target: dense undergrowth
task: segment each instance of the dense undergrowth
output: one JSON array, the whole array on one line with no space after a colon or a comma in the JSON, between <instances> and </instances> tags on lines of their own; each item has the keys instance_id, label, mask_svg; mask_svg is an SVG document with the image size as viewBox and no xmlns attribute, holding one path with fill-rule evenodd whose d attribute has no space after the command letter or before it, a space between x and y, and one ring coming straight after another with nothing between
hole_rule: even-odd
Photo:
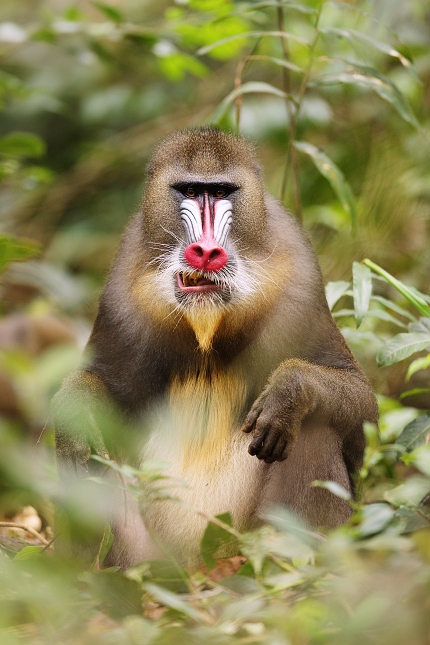
<instances>
[{"instance_id":1,"label":"dense undergrowth","mask_svg":"<svg viewBox=\"0 0 430 645\"><path fill-rule=\"evenodd\" d=\"M0 8L0 179L2 192L0 250L1 291L0 348L0 635L1 644L76 644L251 643L273 645L337 644L422 645L430 641L430 431L429 164L429 13L425 3L388 1L231 2L227 0L193 0L177 2L44 2L4 2ZM240 131L257 142L269 191L278 195L302 220L319 255L327 282L327 299L344 335L375 385L380 405L380 428L366 427L367 447L349 523L327 534L308 529L283 509L271 509L261 530L240 536L232 529L228 514L208 520L200 571L186 571L171 561L145 563L125 572L101 568L112 537L107 526L97 558L89 568L54 551L53 503L59 499L48 405L62 378L76 366L95 311L98 293L122 228L141 197L144 163L155 140L167 131L205 122ZM109 503L109 492L94 481L94 499L75 491L65 501L73 506L77 531L92 532L95 506ZM141 473L125 469L134 490L146 504L169 489L158 464L148 464ZM229 560L216 560L218 547L234 536L243 555ZM316 482L343 497L347 492L330 482Z\"/></svg>"}]
</instances>

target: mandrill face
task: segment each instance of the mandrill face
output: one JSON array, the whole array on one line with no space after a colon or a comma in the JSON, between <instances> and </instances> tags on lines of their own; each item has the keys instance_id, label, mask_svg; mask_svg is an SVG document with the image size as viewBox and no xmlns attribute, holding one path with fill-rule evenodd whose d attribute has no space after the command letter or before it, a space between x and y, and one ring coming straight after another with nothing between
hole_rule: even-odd
<instances>
[{"instance_id":1,"label":"mandrill face","mask_svg":"<svg viewBox=\"0 0 430 645\"><path fill-rule=\"evenodd\" d=\"M187 309L206 307L222 308L227 305L246 301L261 288L262 269L256 265L264 252L272 253L274 244L267 244L264 197L259 168L252 151L243 141L217 130L208 129L195 133L176 133L157 150L148 171L148 182L143 202L143 220L144 240L151 240L151 264L157 268L158 295L172 305Z\"/></svg>"}]
</instances>

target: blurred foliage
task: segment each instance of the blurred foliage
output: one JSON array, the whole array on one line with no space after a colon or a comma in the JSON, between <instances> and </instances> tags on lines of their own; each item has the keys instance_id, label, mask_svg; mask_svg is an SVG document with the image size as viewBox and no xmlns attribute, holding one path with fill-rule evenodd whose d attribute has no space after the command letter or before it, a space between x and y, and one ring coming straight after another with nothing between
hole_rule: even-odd
<instances>
[{"instance_id":1,"label":"blurred foliage","mask_svg":"<svg viewBox=\"0 0 430 645\"><path fill-rule=\"evenodd\" d=\"M430 638L430 7L419 0L3 0L0 6L0 642L42 644L262 643L267 645L428 643ZM257 143L267 187L301 218L317 251L328 285L327 298L342 331L380 393L381 431L366 426L367 450L350 523L325 536L302 526L284 510L274 508L265 526L252 534L237 535L228 515L210 519L202 544L203 558L209 570L222 543L235 538L244 557L208 571L188 572L171 562L146 562L124 573L101 567L112 537L104 526L98 557L88 572L77 561L66 561L51 549L52 503L64 495L57 487L48 404L63 377L77 365L97 304L97 296L128 216L138 207L144 183L144 166L156 140L176 128L210 123L241 132ZM70 490L62 503L73 507L81 533L93 531L110 493L94 478L92 491ZM121 475L134 477L134 493L150 504L154 482L165 482L156 464L139 472L121 466Z\"/></svg>"}]
</instances>

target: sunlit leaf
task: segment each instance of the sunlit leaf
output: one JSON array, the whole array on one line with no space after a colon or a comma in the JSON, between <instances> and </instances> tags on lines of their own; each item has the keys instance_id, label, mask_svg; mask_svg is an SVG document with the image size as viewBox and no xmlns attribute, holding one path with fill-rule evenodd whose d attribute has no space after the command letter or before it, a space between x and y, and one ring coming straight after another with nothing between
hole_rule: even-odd
<instances>
[{"instance_id":1,"label":"sunlit leaf","mask_svg":"<svg viewBox=\"0 0 430 645\"><path fill-rule=\"evenodd\" d=\"M167 78L174 81L179 81L183 79L187 73L189 73L197 77L202 78L207 74L208 68L199 60L189 55L182 52L177 52L169 56L159 57L158 62L160 68Z\"/></svg>"},{"instance_id":2,"label":"sunlit leaf","mask_svg":"<svg viewBox=\"0 0 430 645\"><path fill-rule=\"evenodd\" d=\"M365 264L377 274L381 276L400 293L425 317L430 317L430 307L426 300L425 296L414 289L404 284L375 263L368 259L363 260L364 265Z\"/></svg>"},{"instance_id":3,"label":"sunlit leaf","mask_svg":"<svg viewBox=\"0 0 430 645\"><path fill-rule=\"evenodd\" d=\"M18 158L23 157L41 157L45 152L46 146L44 141L38 136L32 133L26 132L12 132L0 138L0 154Z\"/></svg>"},{"instance_id":4,"label":"sunlit leaf","mask_svg":"<svg viewBox=\"0 0 430 645\"><path fill-rule=\"evenodd\" d=\"M351 219L352 224L355 225L356 219L356 211L355 200L349 185L346 181L343 174L336 164L322 151L312 144L302 141L294 141L293 146L298 150L308 155L312 160L322 175L328 180Z\"/></svg>"},{"instance_id":5,"label":"sunlit leaf","mask_svg":"<svg viewBox=\"0 0 430 645\"><path fill-rule=\"evenodd\" d=\"M362 520L360 524L357 528L358 535L361 537L366 537L378 533L386 527L390 523L394 516L394 512L387 503L373 503L365 506L362 510Z\"/></svg>"},{"instance_id":6,"label":"sunlit leaf","mask_svg":"<svg viewBox=\"0 0 430 645\"><path fill-rule=\"evenodd\" d=\"M248 82L233 90L222 102L218 107L211 119L211 123L215 123L219 122L226 112L228 108L235 99L242 95L252 93L258 93L271 94L283 98L287 98L287 95L281 90L265 82Z\"/></svg>"},{"instance_id":7,"label":"sunlit leaf","mask_svg":"<svg viewBox=\"0 0 430 645\"><path fill-rule=\"evenodd\" d=\"M353 262L353 291L354 309L357 329L359 327L369 309L370 300L372 292L372 277L371 270L365 265L357 262Z\"/></svg>"},{"instance_id":8,"label":"sunlit leaf","mask_svg":"<svg viewBox=\"0 0 430 645\"><path fill-rule=\"evenodd\" d=\"M34 241L14 238L0 233L0 272L4 270L11 262L24 261L30 258L37 256L40 251L40 245Z\"/></svg>"},{"instance_id":9,"label":"sunlit leaf","mask_svg":"<svg viewBox=\"0 0 430 645\"><path fill-rule=\"evenodd\" d=\"M426 388L416 387L418 388L413 388L402 392L398 397L399 401L403 401L405 399L413 396L414 397L419 395L426 394L430 393L430 388Z\"/></svg>"},{"instance_id":10,"label":"sunlit leaf","mask_svg":"<svg viewBox=\"0 0 430 645\"><path fill-rule=\"evenodd\" d=\"M417 448L413 450L410 454L403 455L402 460L408 465L412 464L416 468L424 474L430 478L430 445L422 445Z\"/></svg>"},{"instance_id":11,"label":"sunlit leaf","mask_svg":"<svg viewBox=\"0 0 430 645\"><path fill-rule=\"evenodd\" d=\"M412 321L415 321L416 319L409 311L401 307L391 300L378 295L372 295L370 300L378 302L388 309L390 309L396 313L407 318Z\"/></svg>"},{"instance_id":12,"label":"sunlit leaf","mask_svg":"<svg viewBox=\"0 0 430 645\"><path fill-rule=\"evenodd\" d=\"M338 483L334 481L329 481L315 480L312 482L312 486L317 487L323 488L329 491L336 496L344 500L351 500L351 493Z\"/></svg>"},{"instance_id":13,"label":"sunlit leaf","mask_svg":"<svg viewBox=\"0 0 430 645\"><path fill-rule=\"evenodd\" d=\"M410 61L398 51L389 44L381 41L363 32L351 29L341 28L329 27L320 29L320 33L330 35L339 36L355 42L364 43L365 45L370 44L380 51L399 60L403 66L409 69L413 69Z\"/></svg>"},{"instance_id":14,"label":"sunlit leaf","mask_svg":"<svg viewBox=\"0 0 430 645\"><path fill-rule=\"evenodd\" d=\"M384 493L384 499L395 506L400 506L404 504L411 505L418 505L424 497L430 492L430 479L420 476L414 476L407 479L400 485Z\"/></svg>"},{"instance_id":15,"label":"sunlit leaf","mask_svg":"<svg viewBox=\"0 0 430 645\"><path fill-rule=\"evenodd\" d=\"M43 546L27 546L20 550L14 557L14 561L20 561L25 560L32 559L40 555L42 551L46 548Z\"/></svg>"},{"instance_id":16,"label":"sunlit leaf","mask_svg":"<svg viewBox=\"0 0 430 645\"><path fill-rule=\"evenodd\" d=\"M425 350L430 348L430 334L418 333L402 333L397 335L381 347L377 353L376 360L379 366L388 366L400 361L419 351Z\"/></svg>"},{"instance_id":17,"label":"sunlit leaf","mask_svg":"<svg viewBox=\"0 0 430 645\"><path fill-rule=\"evenodd\" d=\"M253 38L280 37L289 38L304 45L308 45L308 42L304 39L290 32L278 31L249 31L227 37L201 48L197 51L197 55L204 55L217 47L234 41L243 38Z\"/></svg>"},{"instance_id":18,"label":"sunlit leaf","mask_svg":"<svg viewBox=\"0 0 430 645\"><path fill-rule=\"evenodd\" d=\"M406 376L406 380L410 379L412 375L421 370L426 369L430 366L430 353L427 356L419 358L413 361L409 366Z\"/></svg>"},{"instance_id":19,"label":"sunlit leaf","mask_svg":"<svg viewBox=\"0 0 430 645\"><path fill-rule=\"evenodd\" d=\"M426 412L409 423L397 439L397 442L405 447L407 451L411 451L424 444L430 432L430 412Z\"/></svg>"},{"instance_id":20,"label":"sunlit leaf","mask_svg":"<svg viewBox=\"0 0 430 645\"><path fill-rule=\"evenodd\" d=\"M386 76L371 67L360 65L354 62L349 64L343 72L329 74L314 81L314 85L320 85L338 83L355 84L359 86L365 86L373 90L382 98L390 103L404 120L419 129L420 125L410 107L406 99L396 85Z\"/></svg>"},{"instance_id":21,"label":"sunlit leaf","mask_svg":"<svg viewBox=\"0 0 430 645\"><path fill-rule=\"evenodd\" d=\"M327 283L325 290L326 298L331 311L335 305L350 287L350 282L342 281L336 281Z\"/></svg>"},{"instance_id":22,"label":"sunlit leaf","mask_svg":"<svg viewBox=\"0 0 430 645\"><path fill-rule=\"evenodd\" d=\"M202 617L198 610L194 608L191 604L184 600L178 595L166 589L151 583L146 583L143 585L146 590L155 600L163 605L172 609L190 618L198 623L202 623Z\"/></svg>"}]
</instances>

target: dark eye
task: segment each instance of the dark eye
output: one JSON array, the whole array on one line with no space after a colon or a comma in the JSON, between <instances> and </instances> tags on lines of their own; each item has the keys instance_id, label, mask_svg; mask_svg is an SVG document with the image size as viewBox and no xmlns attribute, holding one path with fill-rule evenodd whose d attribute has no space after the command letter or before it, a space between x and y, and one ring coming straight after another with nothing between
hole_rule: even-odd
<instances>
[{"instance_id":1,"label":"dark eye","mask_svg":"<svg viewBox=\"0 0 430 645\"><path fill-rule=\"evenodd\" d=\"M215 191L215 198L220 199L226 196L226 194L227 194L225 189L220 188Z\"/></svg>"},{"instance_id":2,"label":"dark eye","mask_svg":"<svg viewBox=\"0 0 430 645\"><path fill-rule=\"evenodd\" d=\"M197 192L194 187L190 186L186 188L185 194L187 197L194 198L197 196Z\"/></svg>"}]
</instances>

